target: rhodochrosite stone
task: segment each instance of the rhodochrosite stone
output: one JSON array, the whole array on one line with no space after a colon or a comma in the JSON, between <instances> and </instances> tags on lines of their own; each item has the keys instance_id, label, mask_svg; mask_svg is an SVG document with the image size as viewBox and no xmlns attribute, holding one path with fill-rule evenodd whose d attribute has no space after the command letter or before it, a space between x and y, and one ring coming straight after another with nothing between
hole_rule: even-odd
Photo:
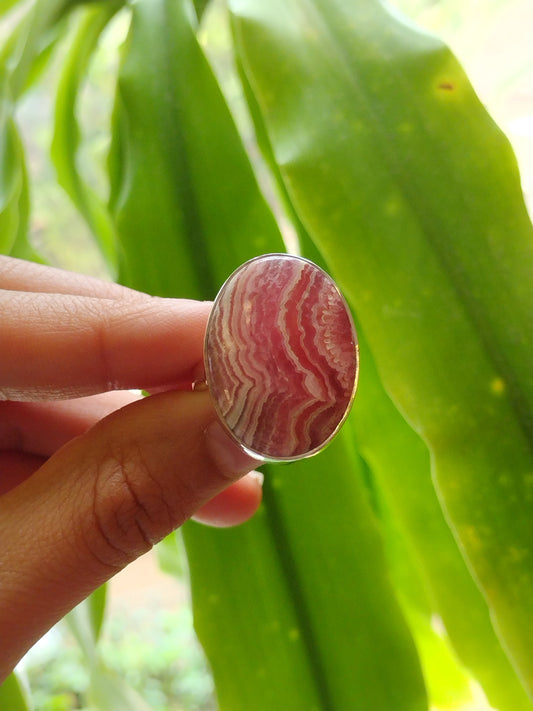
<instances>
[{"instance_id":1,"label":"rhodochrosite stone","mask_svg":"<svg viewBox=\"0 0 533 711\"><path fill-rule=\"evenodd\" d=\"M275 254L256 258L244 264L228 279L217 296L207 328L205 356L207 381L218 414L236 440L248 450L266 459L289 460L309 456L322 448L334 435L347 415L356 388L358 363L357 337L346 303L335 284L326 273L307 260L289 255Z\"/></svg>"}]
</instances>

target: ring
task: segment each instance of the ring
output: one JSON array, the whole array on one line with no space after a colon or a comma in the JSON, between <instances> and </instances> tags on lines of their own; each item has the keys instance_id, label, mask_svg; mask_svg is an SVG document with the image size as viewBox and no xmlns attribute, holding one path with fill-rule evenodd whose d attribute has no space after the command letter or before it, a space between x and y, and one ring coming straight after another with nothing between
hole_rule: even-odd
<instances>
[{"instance_id":1,"label":"ring","mask_svg":"<svg viewBox=\"0 0 533 711\"><path fill-rule=\"evenodd\" d=\"M207 326L204 351L206 381L217 415L232 438L249 454L267 461L293 461L312 456L322 450L338 432L350 410L357 389L359 358L357 335L348 305L336 284L327 273L307 259L287 254L266 254L244 263L224 283L215 300Z\"/></svg>"}]
</instances>

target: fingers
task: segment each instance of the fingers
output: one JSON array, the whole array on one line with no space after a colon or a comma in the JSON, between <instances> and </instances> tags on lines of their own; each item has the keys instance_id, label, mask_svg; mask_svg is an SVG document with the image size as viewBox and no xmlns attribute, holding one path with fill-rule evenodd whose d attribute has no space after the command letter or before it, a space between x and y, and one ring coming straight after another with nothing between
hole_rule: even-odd
<instances>
[{"instance_id":1,"label":"fingers","mask_svg":"<svg viewBox=\"0 0 533 711\"><path fill-rule=\"evenodd\" d=\"M257 510L261 502L262 496L262 486L263 476L255 470L226 489L202 506L192 517L195 521L216 527L229 527L239 525L250 519Z\"/></svg>"},{"instance_id":2,"label":"fingers","mask_svg":"<svg viewBox=\"0 0 533 711\"><path fill-rule=\"evenodd\" d=\"M100 420L118 409L138 400L142 397L129 391L116 391L69 401L27 403L23 402L0 402L0 495L4 494L32 474L54 453L72 439L84 433ZM213 526L225 527L241 524L253 515L260 504L262 493L262 475L254 472L229 487L195 513L195 520Z\"/></svg>"},{"instance_id":3,"label":"fingers","mask_svg":"<svg viewBox=\"0 0 533 711\"><path fill-rule=\"evenodd\" d=\"M51 267L41 265L10 257L0 255L0 289L18 291L87 296L112 299L127 299L144 298L145 295L114 283Z\"/></svg>"},{"instance_id":4,"label":"fingers","mask_svg":"<svg viewBox=\"0 0 533 711\"><path fill-rule=\"evenodd\" d=\"M20 484L32 475L44 463L44 459L35 455L27 454L11 450L0 451L0 497Z\"/></svg>"},{"instance_id":5,"label":"fingers","mask_svg":"<svg viewBox=\"0 0 533 711\"><path fill-rule=\"evenodd\" d=\"M14 402L10 401L0 402L0 450L13 450L48 457L73 438L85 432L97 422L116 410L141 398L141 396L131 391L115 391L73 400L46 402Z\"/></svg>"},{"instance_id":6,"label":"fingers","mask_svg":"<svg viewBox=\"0 0 533 711\"><path fill-rule=\"evenodd\" d=\"M254 513L261 500L261 486L257 477L237 478L257 464L232 443L214 418L207 393L166 393L137 402L131 393L103 392L114 389L142 388L153 392L190 385L203 358L203 336L211 304L149 297L109 283L0 256L0 384L0 470L0 562L2 581L0 588L0 682L31 644L69 609L126 564L196 512L198 520L217 525L237 525Z\"/></svg>"},{"instance_id":7,"label":"fingers","mask_svg":"<svg viewBox=\"0 0 533 711\"><path fill-rule=\"evenodd\" d=\"M150 397L119 410L61 449L32 476L0 499L0 538L2 542L3 584L0 589L0 681L37 638L86 595L188 518L240 476L258 464L232 443L214 418L207 393L172 392Z\"/></svg>"},{"instance_id":8,"label":"fingers","mask_svg":"<svg viewBox=\"0 0 533 711\"><path fill-rule=\"evenodd\" d=\"M78 397L108 390L135 388L154 389L171 384L191 383L194 369L203 358L203 338L211 304L192 301L148 297L129 299L107 299L59 294L38 294L19 291L0 291L0 332L3 338L0 353L0 399L29 400Z\"/></svg>"}]
</instances>

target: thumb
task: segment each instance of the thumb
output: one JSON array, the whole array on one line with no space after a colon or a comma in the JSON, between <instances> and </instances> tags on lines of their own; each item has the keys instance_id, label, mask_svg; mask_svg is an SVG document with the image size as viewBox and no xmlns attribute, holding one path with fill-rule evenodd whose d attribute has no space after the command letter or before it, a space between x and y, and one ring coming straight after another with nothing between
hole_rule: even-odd
<instances>
[{"instance_id":1,"label":"thumb","mask_svg":"<svg viewBox=\"0 0 533 711\"><path fill-rule=\"evenodd\" d=\"M234 444L215 420L208 393L166 392L129 405L102 420L85 434L71 441L46 462L35 474L0 499L0 640L0 682L32 644L60 618L93 590L191 516L196 510L242 475L257 466L258 462L245 454Z\"/></svg>"}]
</instances>

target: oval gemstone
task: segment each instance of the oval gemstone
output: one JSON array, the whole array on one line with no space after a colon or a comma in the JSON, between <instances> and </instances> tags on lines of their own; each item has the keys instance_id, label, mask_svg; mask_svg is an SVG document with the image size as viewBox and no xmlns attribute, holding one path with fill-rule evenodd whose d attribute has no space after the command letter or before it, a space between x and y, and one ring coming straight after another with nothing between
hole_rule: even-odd
<instances>
[{"instance_id":1,"label":"oval gemstone","mask_svg":"<svg viewBox=\"0 0 533 711\"><path fill-rule=\"evenodd\" d=\"M251 453L270 460L292 460L314 455L331 440L348 414L357 384L358 360L357 336L347 304L335 283L324 271L309 261L292 255L273 254L252 259L234 272L225 283L216 298L207 328L205 347L206 379L219 417L239 444Z\"/></svg>"}]
</instances>

